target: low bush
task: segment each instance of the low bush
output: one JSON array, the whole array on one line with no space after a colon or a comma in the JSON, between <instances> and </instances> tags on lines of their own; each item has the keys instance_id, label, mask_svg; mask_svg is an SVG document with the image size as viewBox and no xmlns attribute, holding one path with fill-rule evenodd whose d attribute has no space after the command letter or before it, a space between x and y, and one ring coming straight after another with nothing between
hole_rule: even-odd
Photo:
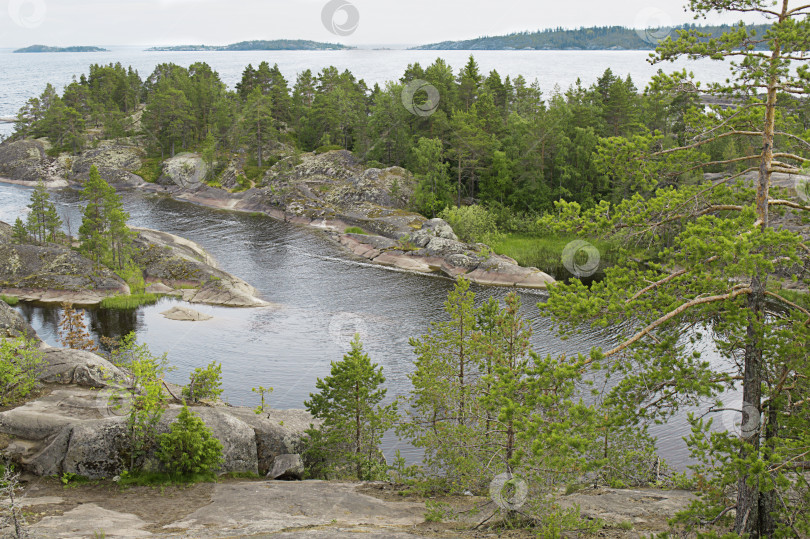
<instances>
[{"instance_id":1,"label":"low bush","mask_svg":"<svg viewBox=\"0 0 810 539\"><path fill-rule=\"evenodd\" d=\"M503 236L499 231L496 222L495 216L482 206L475 205L460 207L447 207L438 216L450 224L459 239L469 243L490 243L499 239Z\"/></svg>"},{"instance_id":2,"label":"low bush","mask_svg":"<svg viewBox=\"0 0 810 539\"><path fill-rule=\"evenodd\" d=\"M192 413L187 406L184 406L177 419L170 427L170 432L160 435L158 457L172 475L195 474L203 474L212 472L220 465L223 460L222 452L223 448L222 443L214 437L212 432L199 417Z\"/></svg>"},{"instance_id":3,"label":"low bush","mask_svg":"<svg viewBox=\"0 0 810 539\"><path fill-rule=\"evenodd\" d=\"M42 362L42 356L35 342L22 338L12 340L8 339L0 339L0 407L11 405L24 399L32 393L39 385L39 378Z\"/></svg>"}]
</instances>

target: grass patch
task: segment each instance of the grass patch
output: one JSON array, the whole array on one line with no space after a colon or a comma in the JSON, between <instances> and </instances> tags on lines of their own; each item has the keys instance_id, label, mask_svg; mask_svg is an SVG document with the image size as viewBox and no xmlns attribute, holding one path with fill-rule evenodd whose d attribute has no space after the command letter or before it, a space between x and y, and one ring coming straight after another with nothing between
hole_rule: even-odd
<instances>
[{"instance_id":1,"label":"grass patch","mask_svg":"<svg viewBox=\"0 0 810 539\"><path fill-rule=\"evenodd\" d=\"M149 183L155 183L160 176L162 171L162 160L157 157L151 157L143 160L141 168L140 168L133 173L139 176L145 181Z\"/></svg>"},{"instance_id":2,"label":"grass patch","mask_svg":"<svg viewBox=\"0 0 810 539\"><path fill-rule=\"evenodd\" d=\"M105 298L101 302L100 307L106 309L130 310L145 305L151 305L156 303L160 299L161 295L148 293L141 293L128 296L117 296Z\"/></svg>"},{"instance_id":3,"label":"grass patch","mask_svg":"<svg viewBox=\"0 0 810 539\"><path fill-rule=\"evenodd\" d=\"M20 300L17 297L4 295L0 295L0 301L4 302L10 306L14 306L18 304Z\"/></svg>"},{"instance_id":4,"label":"grass patch","mask_svg":"<svg viewBox=\"0 0 810 539\"><path fill-rule=\"evenodd\" d=\"M217 482L217 476L213 472L197 474L172 474L152 472L125 472L120 477L118 484L121 487L152 486L183 485L188 485L198 483Z\"/></svg>"},{"instance_id":5,"label":"grass patch","mask_svg":"<svg viewBox=\"0 0 810 539\"><path fill-rule=\"evenodd\" d=\"M348 234L356 234L367 235L369 234L362 229L362 228L354 226L346 228L345 233Z\"/></svg>"},{"instance_id":6,"label":"grass patch","mask_svg":"<svg viewBox=\"0 0 810 539\"><path fill-rule=\"evenodd\" d=\"M541 237L522 234L507 234L493 240L490 245L495 253L513 258L523 267L535 267L560 279L569 276L562 262L562 254L567 245L578 238L574 237L556 236ZM601 258L600 269L614 264L617 259L615 246L609 242L592 240L588 241L598 250Z\"/></svg>"}]
</instances>

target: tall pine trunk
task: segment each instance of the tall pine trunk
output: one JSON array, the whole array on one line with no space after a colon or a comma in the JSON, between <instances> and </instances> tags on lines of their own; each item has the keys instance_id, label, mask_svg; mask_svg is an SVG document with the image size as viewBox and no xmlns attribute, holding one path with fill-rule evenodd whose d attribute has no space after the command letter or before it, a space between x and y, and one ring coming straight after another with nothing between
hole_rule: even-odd
<instances>
[{"instance_id":1,"label":"tall pine trunk","mask_svg":"<svg viewBox=\"0 0 810 539\"><path fill-rule=\"evenodd\" d=\"M759 454L761 434L759 426L762 417L763 347L761 332L765 317L765 294L768 276L758 269L751 282L751 293L748 300L748 314L747 343L745 349L743 381L743 427L742 438L744 445L741 451L741 457ZM775 526L771 513L775 510L774 498L763 494L759 482L748 485L748 476L742 476L738 484L735 531L740 534L747 534L750 539L772 536ZM778 80L776 74L771 74L768 86L764 127L762 156L760 161L756 200L757 224L762 231L769 226L769 193L774 149L775 119ZM781 55L781 48L777 41L772 51L770 66L773 70L778 65ZM788 0L784 0L779 23L784 21L788 14ZM755 413L756 417L749 417Z\"/></svg>"}]
</instances>

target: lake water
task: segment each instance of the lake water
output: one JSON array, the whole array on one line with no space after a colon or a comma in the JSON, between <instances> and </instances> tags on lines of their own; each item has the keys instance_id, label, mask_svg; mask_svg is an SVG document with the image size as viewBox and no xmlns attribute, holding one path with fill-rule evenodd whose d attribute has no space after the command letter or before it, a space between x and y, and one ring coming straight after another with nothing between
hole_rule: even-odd
<instances>
[{"instance_id":1,"label":"lake water","mask_svg":"<svg viewBox=\"0 0 810 539\"><path fill-rule=\"evenodd\" d=\"M300 408L314 389L316 379L329 374L330 362L341 357L352 334L358 330L372 359L383 365L391 395L403 395L411 388L406 376L412 371L414 357L408 340L428 331L430 321L441 318L443 302L453 283L447 279L394 271L351 258L346 251L317 231L265 218L208 209L153 196L125 192L124 201L133 225L159 229L198 241L218 260L223 269L250 281L264 299L281 305L276 309L232 309L202 306L194 307L215 317L207 323L166 321L159 313L177 301L167 299L134 312L91 312L93 333L116 336L132 330L157 353L166 352L177 369L169 378L180 383L187 381L189 372L214 360L223 363L225 397L231 404L256 406L258 397L249 390L259 385L275 387L270 404L282 408ZM209 52L148 52L132 48L116 48L106 53L15 54L0 49L0 117L12 117L28 98L40 93L48 81L61 88L93 63L119 62L135 67L144 78L160 63L173 62L186 66L197 61L207 61L232 88L248 63L275 62L292 84L297 73L309 68L316 72L329 65L349 70L370 85L400 78L408 63L419 62L425 67L441 56L458 71L470 54L462 51ZM579 78L589 85L608 67L621 76L630 73L639 88L643 88L658 68L645 62L649 53L641 51L486 51L474 53L482 71L536 79L547 94L557 86L565 89ZM548 321L541 318L536 305L546 297L542 292L522 291L523 312L533 327L532 347L540 354L574 354L612 343L608 334L588 330L564 343L552 332ZM661 454L679 468L689 460L682 438L689 431L682 416L666 426L655 429ZM0 183L0 221L11 222L22 214L30 194L28 189ZM20 308L47 342L54 345L58 312L25 304ZM725 67L713 62L683 62L663 68L690 68L701 81L717 81L725 78ZM73 223L79 223L77 193L63 190L53 194L61 212L71 213ZM415 452L390 437L383 448L389 457L398 446L413 460ZM481 301L490 296L504 298L505 289L474 287ZM0 136L10 134L12 125L0 123Z\"/></svg>"},{"instance_id":2,"label":"lake water","mask_svg":"<svg viewBox=\"0 0 810 539\"><path fill-rule=\"evenodd\" d=\"M0 49L0 117L13 117L28 98L40 94L49 81L60 91L76 77L87 72L90 64L118 62L138 70L142 78L146 78L158 64L172 62L186 67L197 61L205 61L220 74L223 81L232 89L240 79L244 68L249 62L256 66L262 61L277 63L292 87L298 73L310 68L315 73L332 64L341 70L348 69L358 78L364 79L369 86L400 79L409 63L419 62L425 68L438 57L444 58L457 72L466 62L470 53L466 51L415 51L393 50L200 52L147 52L140 48L113 47L109 52L93 53L45 53L15 54L9 49ZM608 67L623 77L630 74L639 89L643 89L660 67L667 71L686 68L694 72L698 80L709 82L726 80L727 70L722 63L709 61L681 61L653 66L647 62L649 51L476 51L474 55L483 73L496 69L502 77L522 75L529 81L538 80L543 91L548 95L557 86L565 90L578 79L590 86ZM0 135L7 136L12 133L12 124L0 124Z\"/></svg>"},{"instance_id":3,"label":"lake water","mask_svg":"<svg viewBox=\"0 0 810 539\"><path fill-rule=\"evenodd\" d=\"M178 301L164 298L158 304L133 311L89 311L93 334L117 337L132 331L157 354L167 353L171 364L178 368L167 378L182 385L192 370L215 361L222 363L224 398L233 405L257 406L258 398L250 389L257 386L274 387L270 405L280 408L300 408L314 389L317 378L329 375L330 362L340 359L355 331L359 332L371 358L383 366L390 396L408 394L414 357L408 338L425 334L431 321L443 318L443 302L454 284L449 279L395 271L356 260L324 234L313 229L251 215L214 210L157 196L130 192L122 195L133 225L159 229L195 240L214 256L222 268L253 283L262 298L278 304L278 308L240 309L194 305L195 309L215 316L211 321L197 323L170 321L159 315ZM565 353L570 356L598 346L605 348L613 344L608 331L587 330L563 343L553 332L547 319L541 318L536 305L547 298L545 291L519 291L523 305L522 312L533 328L532 347L540 355ZM689 431L683 414L667 425L653 428L661 455L678 468L689 461L682 437ZM11 222L23 215L31 189L0 183L0 221ZM56 346L57 309L22 304L19 308L46 342ZM67 189L51 193L62 215L70 214L72 223L79 223L79 204L77 192ZM389 457L398 448L412 460L418 457L413 449L389 436L383 449ZM508 289L473 286L480 302L491 296L502 300ZM705 342L700 348L711 358L711 346Z\"/></svg>"}]
</instances>

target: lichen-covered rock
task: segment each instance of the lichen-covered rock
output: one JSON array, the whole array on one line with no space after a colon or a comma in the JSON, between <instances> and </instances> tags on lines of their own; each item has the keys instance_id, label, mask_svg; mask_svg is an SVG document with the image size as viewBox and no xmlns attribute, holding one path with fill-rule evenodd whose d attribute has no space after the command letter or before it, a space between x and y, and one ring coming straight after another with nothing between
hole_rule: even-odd
<instances>
[{"instance_id":1,"label":"lichen-covered rock","mask_svg":"<svg viewBox=\"0 0 810 539\"><path fill-rule=\"evenodd\" d=\"M136 235L133 242L137 249L132 259L144 270L144 276L148 282L158 282L173 287L190 286L195 288L182 290L183 300L193 303L242 307L264 306L268 304L257 297L258 293L253 287L243 280L219 269L214 259L200 246L193 241L163 232L141 228L132 228Z\"/></svg>"},{"instance_id":2,"label":"lichen-covered rock","mask_svg":"<svg viewBox=\"0 0 810 539\"><path fill-rule=\"evenodd\" d=\"M105 359L91 352L69 349L49 348L43 351L44 364L39 379L45 383L72 384L84 387L103 388L111 386L120 387L130 383L130 377L120 369Z\"/></svg>"},{"instance_id":3,"label":"lichen-covered rock","mask_svg":"<svg viewBox=\"0 0 810 539\"><path fill-rule=\"evenodd\" d=\"M162 172L156 183L163 185L176 185L184 189L195 189L201 187L207 173L208 168L200 155L192 153L181 153L172 158L163 161Z\"/></svg>"},{"instance_id":4,"label":"lichen-covered rock","mask_svg":"<svg viewBox=\"0 0 810 539\"><path fill-rule=\"evenodd\" d=\"M17 182L33 184L41 180L51 183L62 179L51 166L51 162L46 155L46 142L39 140L26 139L17 141L7 141L0 144L0 176ZM60 185L66 185L65 181Z\"/></svg>"},{"instance_id":5,"label":"lichen-covered rock","mask_svg":"<svg viewBox=\"0 0 810 539\"><path fill-rule=\"evenodd\" d=\"M1 452L25 470L38 475L58 475L64 473L74 473L93 478L110 478L120 473L128 463L124 462L127 452L126 417L129 402L121 391L91 389L74 385L55 389L35 400L13 409L0 413L0 434L12 441ZM312 420L308 413L302 410L267 410L260 418L249 408L211 407L192 407L192 412L199 416L223 445L223 462L218 472L243 472L268 474L279 455L298 453L304 449L306 431ZM171 404L165 412L157 428L158 433L168 432L182 409L178 404ZM153 451L146 457L145 466L147 470L162 470L162 466Z\"/></svg>"},{"instance_id":6,"label":"lichen-covered rock","mask_svg":"<svg viewBox=\"0 0 810 539\"><path fill-rule=\"evenodd\" d=\"M319 423L309 413L303 410L286 410L266 409L260 414L256 414L253 409L243 408L229 408L228 412L252 427L256 437L259 473L265 475L272 469L274 461L279 455L300 453L305 449L307 439L306 432L310 425Z\"/></svg>"},{"instance_id":7,"label":"lichen-covered rock","mask_svg":"<svg viewBox=\"0 0 810 539\"><path fill-rule=\"evenodd\" d=\"M55 244L37 245L17 245L4 240L0 245L0 292L20 297L21 299L54 302L68 301L73 303L90 304L99 303L103 298L119 294L129 294L129 287L120 277L110 270L91 261L72 250Z\"/></svg>"},{"instance_id":8,"label":"lichen-covered rock","mask_svg":"<svg viewBox=\"0 0 810 539\"><path fill-rule=\"evenodd\" d=\"M81 182L86 181L89 177L89 172L92 166L96 166L102 178L109 183L115 185L121 185L136 186L143 182L142 178L133 173L143 166L144 153L142 149L132 144L123 144L112 141L102 141L98 147L87 150L71 159L70 179Z\"/></svg>"}]
</instances>

